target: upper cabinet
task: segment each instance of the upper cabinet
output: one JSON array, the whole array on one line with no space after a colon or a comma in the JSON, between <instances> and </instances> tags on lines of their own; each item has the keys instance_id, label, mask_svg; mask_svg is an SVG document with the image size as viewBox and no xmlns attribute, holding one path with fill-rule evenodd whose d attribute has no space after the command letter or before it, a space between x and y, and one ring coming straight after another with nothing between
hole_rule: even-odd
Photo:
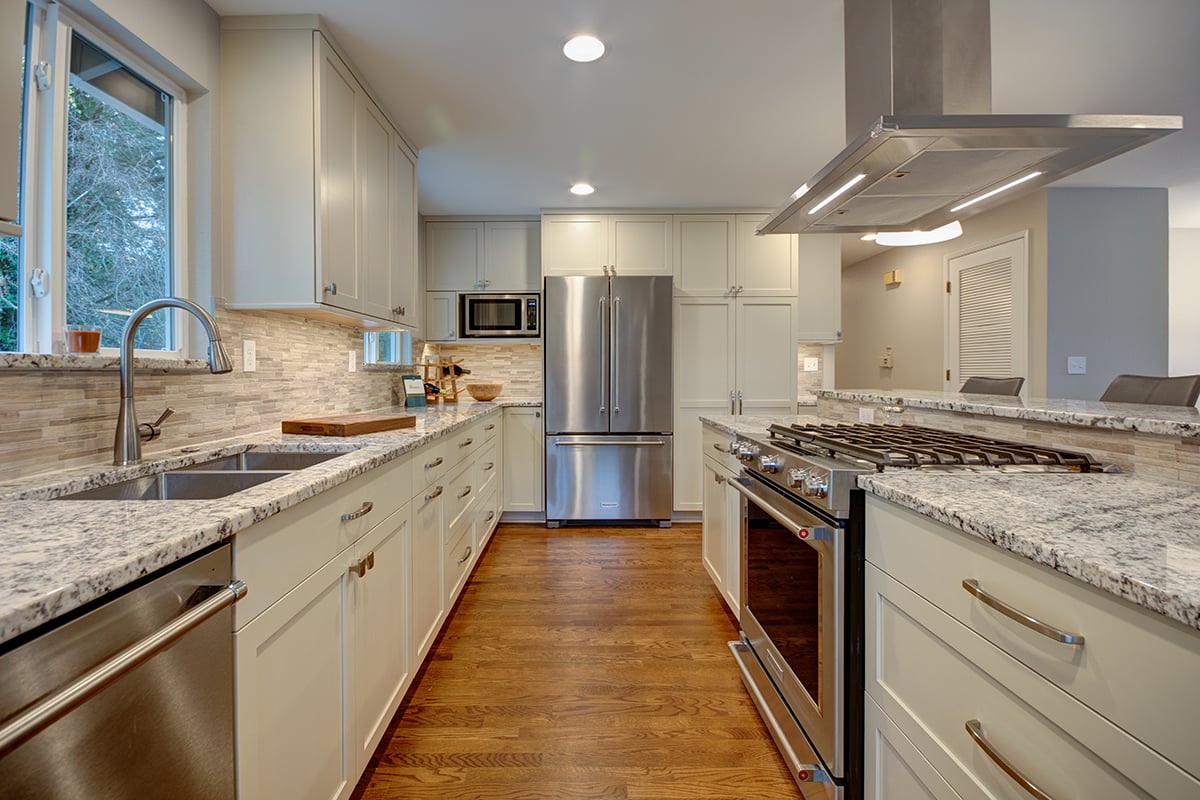
<instances>
[{"instance_id":1,"label":"upper cabinet","mask_svg":"<svg viewBox=\"0 0 1200 800\"><path fill-rule=\"evenodd\" d=\"M279 309L371 325L388 324L416 328L420 314L416 297L416 157L321 30L313 30L313 17L241 18L222 19L221 135L225 287L229 307Z\"/></svg>"},{"instance_id":2,"label":"upper cabinet","mask_svg":"<svg viewBox=\"0 0 1200 800\"><path fill-rule=\"evenodd\" d=\"M542 273L546 275L671 275L673 271L672 215L634 214L550 214L542 215Z\"/></svg>"},{"instance_id":3,"label":"upper cabinet","mask_svg":"<svg viewBox=\"0 0 1200 800\"><path fill-rule=\"evenodd\" d=\"M541 258L539 224L537 220L498 220L454 221L429 220L425 223L426 273L426 288L430 291L452 291L527 292L540 290Z\"/></svg>"}]
</instances>

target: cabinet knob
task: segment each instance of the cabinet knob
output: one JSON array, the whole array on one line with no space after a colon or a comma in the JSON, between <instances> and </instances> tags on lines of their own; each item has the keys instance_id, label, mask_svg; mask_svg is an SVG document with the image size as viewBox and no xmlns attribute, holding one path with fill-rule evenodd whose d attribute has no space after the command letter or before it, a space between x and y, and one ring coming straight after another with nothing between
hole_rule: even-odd
<instances>
[{"instance_id":1,"label":"cabinet knob","mask_svg":"<svg viewBox=\"0 0 1200 800\"><path fill-rule=\"evenodd\" d=\"M324 291L329 294L333 295L337 295L337 287L336 282L330 282L324 286Z\"/></svg>"},{"instance_id":2,"label":"cabinet knob","mask_svg":"<svg viewBox=\"0 0 1200 800\"><path fill-rule=\"evenodd\" d=\"M392 309L393 313L400 316L405 316L406 312L405 306L400 305Z\"/></svg>"}]
</instances>

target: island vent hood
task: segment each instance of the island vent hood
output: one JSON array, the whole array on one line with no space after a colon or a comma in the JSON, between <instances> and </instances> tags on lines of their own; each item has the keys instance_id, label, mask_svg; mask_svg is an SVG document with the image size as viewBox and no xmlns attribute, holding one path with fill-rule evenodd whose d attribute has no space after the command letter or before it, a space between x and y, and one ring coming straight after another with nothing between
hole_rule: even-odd
<instances>
[{"instance_id":1,"label":"island vent hood","mask_svg":"<svg viewBox=\"0 0 1200 800\"><path fill-rule=\"evenodd\" d=\"M1108 115L991 115L990 0L844 0L847 147L759 226L759 233L865 233L918 230L927 231L996 207L1015 197L1181 129L1180 116Z\"/></svg>"}]
</instances>

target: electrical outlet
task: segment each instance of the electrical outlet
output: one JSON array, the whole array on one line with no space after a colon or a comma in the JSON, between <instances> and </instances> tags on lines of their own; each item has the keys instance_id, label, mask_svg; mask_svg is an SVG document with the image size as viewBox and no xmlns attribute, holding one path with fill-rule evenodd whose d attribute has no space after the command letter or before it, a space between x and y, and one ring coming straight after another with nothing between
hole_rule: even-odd
<instances>
[{"instance_id":1,"label":"electrical outlet","mask_svg":"<svg viewBox=\"0 0 1200 800\"><path fill-rule=\"evenodd\" d=\"M357 369L359 352L352 350L348 350L348 372L355 372Z\"/></svg>"},{"instance_id":2,"label":"electrical outlet","mask_svg":"<svg viewBox=\"0 0 1200 800\"><path fill-rule=\"evenodd\" d=\"M813 357L805 357L803 363L805 372L813 372L819 370L819 358Z\"/></svg>"},{"instance_id":3,"label":"electrical outlet","mask_svg":"<svg viewBox=\"0 0 1200 800\"><path fill-rule=\"evenodd\" d=\"M1067 357L1067 374L1086 374L1086 357L1079 356Z\"/></svg>"},{"instance_id":4,"label":"electrical outlet","mask_svg":"<svg viewBox=\"0 0 1200 800\"><path fill-rule=\"evenodd\" d=\"M859 407L859 422L865 424L874 424L875 418L875 413L873 408L865 407Z\"/></svg>"},{"instance_id":5,"label":"electrical outlet","mask_svg":"<svg viewBox=\"0 0 1200 800\"><path fill-rule=\"evenodd\" d=\"M891 346L885 348L885 352L879 359L879 366L882 368L892 368L894 364L893 359L893 352Z\"/></svg>"},{"instance_id":6,"label":"electrical outlet","mask_svg":"<svg viewBox=\"0 0 1200 800\"><path fill-rule=\"evenodd\" d=\"M254 340L243 340L243 372L255 372L257 367L256 350L256 344Z\"/></svg>"}]
</instances>

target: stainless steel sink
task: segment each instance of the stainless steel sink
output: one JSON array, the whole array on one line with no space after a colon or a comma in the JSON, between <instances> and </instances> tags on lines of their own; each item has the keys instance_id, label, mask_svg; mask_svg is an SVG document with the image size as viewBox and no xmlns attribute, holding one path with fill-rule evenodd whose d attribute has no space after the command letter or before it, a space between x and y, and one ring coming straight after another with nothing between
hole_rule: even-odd
<instances>
[{"instance_id":1,"label":"stainless steel sink","mask_svg":"<svg viewBox=\"0 0 1200 800\"><path fill-rule=\"evenodd\" d=\"M220 498L292 473L287 471L230 471L190 472L174 471L143 477L62 496L57 499L72 500L101 500L105 499L132 500L206 499Z\"/></svg>"},{"instance_id":2,"label":"stainless steel sink","mask_svg":"<svg viewBox=\"0 0 1200 800\"><path fill-rule=\"evenodd\" d=\"M295 471L319 464L347 453L311 452L275 452L250 450L242 453L191 465L173 470L173 472L196 472L266 470Z\"/></svg>"}]
</instances>

